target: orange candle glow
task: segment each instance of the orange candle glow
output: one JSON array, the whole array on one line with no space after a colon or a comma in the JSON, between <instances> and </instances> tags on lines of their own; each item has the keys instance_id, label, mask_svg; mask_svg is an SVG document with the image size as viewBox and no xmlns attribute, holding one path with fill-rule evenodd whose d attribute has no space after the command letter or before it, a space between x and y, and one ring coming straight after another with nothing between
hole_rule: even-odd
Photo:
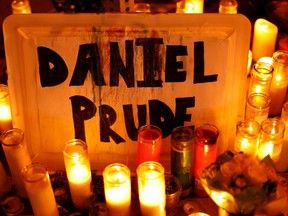
<instances>
[{"instance_id":1,"label":"orange candle glow","mask_svg":"<svg viewBox=\"0 0 288 216\"><path fill-rule=\"evenodd\" d=\"M90 164L88 156L88 152L86 143L80 140L71 140L66 143L63 154L64 154L64 158L65 166L67 174L72 201L75 207L80 210L88 210L89 206L89 198L92 193L90 185L92 180L91 173Z\"/></svg>"}]
</instances>

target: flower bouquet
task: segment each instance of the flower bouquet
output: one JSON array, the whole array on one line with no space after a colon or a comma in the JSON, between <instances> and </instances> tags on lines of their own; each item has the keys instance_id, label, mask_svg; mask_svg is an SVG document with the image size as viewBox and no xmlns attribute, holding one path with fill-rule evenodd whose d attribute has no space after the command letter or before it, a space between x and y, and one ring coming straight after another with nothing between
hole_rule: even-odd
<instances>
[{"instance_id":1,"label":"flower bouquet","mask_svg":"<svg viewBox=\"0 0 288 216\"><path fill-rule=\"evenodd\" d=\"M251 155L239 152L239 153L233 153L228 151L218 156L215 162L209 165L201 174L201 182L205 190L214 202L221 208L232 214L238 214L245 215L252 214L258 211L265 214L274 215L280 214L284 212L287 205L287 197L284 185L279 182L280 179L277 173L273 162L269 155L264 158L261 161Z\"/></svg>"}]
</instances>

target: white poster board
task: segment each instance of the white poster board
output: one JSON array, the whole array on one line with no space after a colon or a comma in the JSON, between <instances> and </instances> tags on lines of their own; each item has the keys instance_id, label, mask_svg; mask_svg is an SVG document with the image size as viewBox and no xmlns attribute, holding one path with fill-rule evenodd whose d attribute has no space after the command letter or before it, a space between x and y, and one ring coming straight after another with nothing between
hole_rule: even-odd
<instances>
[{"instance_id":1,"label":"white poster board","mask_svg":"<svg viewBox=\"0 0 288 216\"><path fill-rule=\"evenodd\" d=\"M170 162L170 132L176 125L197 126L204 123L212 123L220 129L219 151L233 150L236 124L243 116L245 104L247 61L250 39L250 21L242 15L198 14L49 14L32 14L30 15L12 15L6 19L3 25L8 73L8 82L14 127L24 130L26 142L34 159L43 162L50 169L64 169L62 151L66 141L76 138L84 139L87 143L92 169L101 170L110 163L117 162L127 164L133 172L135 168L137 129L144 124L155 124L163 130L163 138L161 157L161 162L168 171Z\"/></svg>"}]
</instances>

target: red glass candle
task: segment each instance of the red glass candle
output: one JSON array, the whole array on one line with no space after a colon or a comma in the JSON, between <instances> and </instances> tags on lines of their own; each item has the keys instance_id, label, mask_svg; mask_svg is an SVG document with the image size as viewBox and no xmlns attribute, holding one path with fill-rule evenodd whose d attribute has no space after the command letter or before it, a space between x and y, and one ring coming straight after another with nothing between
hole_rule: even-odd
<instances>
[{"instance_id":1,"label":"red glass candle","mask_svg":"<svg viewBox=\"0 0 288 216\"><path fill-rule=\"evenodd\" d=\"M198 196L207 196L207 195L204 189L201 184L200 179L201 174L204 169L209 165L216 160L217 154L217 140L219 135L219 131L217 127L211 124L204 124L195 129L195 133L194 156L194 161L192 169L193 169L194 187L194 193Z\"/></svg>"},{"instance_id":2,"label":"red glass candle","mask_svg":"<svg viewBox=\"0 0 288 216\"><path fill-rule=\"evenodd\" d=\"M137 160L136 164L137 166L146 161L151 161L160 162L160 157L162 138L162 131L159 127L152 125L145 125L140 128L138 132L137 147Z\"/></svg>"}]
</instances>

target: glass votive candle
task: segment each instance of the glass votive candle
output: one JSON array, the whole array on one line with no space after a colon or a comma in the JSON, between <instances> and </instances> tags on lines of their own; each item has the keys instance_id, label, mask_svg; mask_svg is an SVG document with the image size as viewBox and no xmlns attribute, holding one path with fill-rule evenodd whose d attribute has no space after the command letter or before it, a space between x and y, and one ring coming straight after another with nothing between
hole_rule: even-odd
<instances>
[{"instance_id":1,"label":"glass votive candle","mask_svg":"<svg viewBox=\"0 0 288 216\"><path fill-rule=\"evenodd\" d=\"M134 3L134 12L143 13L149 13L151 12L151 8L150 4L146 3Z\"/></svg>"},{"instance_id":2,"label":"glass votive candle","mask_svg":"<svg viewBox=\"0 0 288 216\"><path fill-rule=\"evenodd\" d=\"M257 122L253 120L246 119L238 122L236 127L236 135L235 144L234 148L235 152L240 152L240 151L256 156L257 148L261 127L261 125Z\"/></svg>"},{"instance_id":3,"label":"glass votive candle","mask_svg":"<svg viewBox=\"0 0 288 216\"><path fill-rule=\"evenodd\" d=\"M238 10L238 4L237 0L221 0L219 4L219 13L224 14L237 14Z\"/></svg>"},{"instance_id":4,"label":"glass votive candle","mask_svg":"<svg viewBox=\"0 0 288 216\"><path fill-rule=\"evenodd\" d=\"M195 134L194 155L193 168L194 187L194 191L195 195L200 196L208 196L206 192L201 183L200 178L202 171L209 165L216 160L218 149L217 141L219 136L219 131L217 127L215 125L211 124L202 124L195 129Z\"/></svg>"},{"instance_id":5,"label":"glass votive candle","mask_svg":"<svg viewBox=\"0 0 288 216\"><path fill-rule=\"evenodd\" d=\"M146 161L139 165L136 170L137 176L138 188L138 192L141 212L143 216L165 216L166 214L165 208L166 204L166 194L165 183L164 168L159 162L151 161Z\"/></svg>"},{"instance_id":6,"label":"glass votive candle","mask_svg":"<svg viewBox=\"0 0 288 216\"><path fill-rule=\"evenodd\" d=\"M154 125L144 125L138 130L137 147L136 166L138 166L142 163L146 161L153 161L160 162L160 157L162 141L162 130L158 127Z\"/></svg>"},{"instance_id":7,"label":"glass votive candle","mask_svg":"<svg viewBox=\"0 0 288 216\"><path fill-rule=\"evenodd\" d=\"M277 116L281 114L282 106L285 101L286 97L287 88L288 82L288 51L283 51L279 50L279 51L274 52L272 58L272 64L274 68L273 76L271 85L270 96L271 102L269 112L269 116L274 117L272 116Z\"/></svg>"},{"instance_id":8,"label":"glass votive candle","mask_svg":"<svg viewBox=\"0 0 288 216\"><path fill-rule=\"evenodd\" d=\"M8 163L15 186L20 196L24 198L27 198L27 194L23 180L21 174L22 169L26 166L32 163L31 158L27 148L27 146L24 140L24 132L21 130L17 128L13 128L11 129L6 131L2 134L1 138L2 142L2 146Z\"/></svg>"},{"instance_id":9,"label":"glass votive candle","mask_svg":"<svg viewBox=\"0 0 288 216\"><path fill-rule=\"evenodd\" d=\"M171 161L170 159L171 167L171 174L177 177L180 181L182 186L182 190L181 195L183 197L188 196L192 191L192 170L191 168L193 164L193 157L194 137L194 133L192 129L186 126L180 126L175 128L174 128L171 134Z\"/></svg>"},{"instance_id":10,"label":"glass votive candle","mask_svg":"<svg viewBox=\"0 0 288 216\"><path fill-rule=\"evenodd\" d=\"M182 185L178 178L176 176L167 173L166 175L165 173L165 178L166 196L166 215L168 216L172 216L177 215L178 209L179 207L182 188Z\"/></svg>"},{"instance_id":11,"label":"glass votive candle","mask_svg":"<svg viewBox=\"0 0 288 216\"><path fill-rule=\"evenodd\" d=\"M30 14L31 12L31 10L29 0L12 0L11 5L12 10L13 14Z\"/></svg>"},{"instance_id":12,"label":"glass votive candle","mask_svg":"<svg viewBox=\"0 0 288 216\"><path fill-rule=\"evenodd\" d=\"M252 93L247 99L245 110L245 119L248 119L253 120L257 122L261 125L261 124L264 120L268 118L269 112L270 103L270 99L267 95L259 93Z\"/></svg>"},{"instance_id":13,"label":"glass votive candle","mask_svg":"<svg viewBox=\"0 0 288 216\"><path fill-rule=\"evenodd\" d=\"M0 84L0 134L9 129L12 129L12 121L10 103L9 94L8 90L8 86L3 84Z\"/></svg>"},{"instance_id":14,"label":"glass votive candle","mask_svg":"<svg viewBox=\"0 0 288 216\"><path fill-rule=\"evenodd\" d=\"M254 93L260 93L264 94L268 96L270 95L270 90L273 73L273 66L270 64L265 63L261 62L257 62L259 63L254 64L251 73L250 87L249 88L248 96Z\"/></svg>"},{"instance_id":15,"label":"glass votive candle","mask_svg":"<svg viewBox=\"0 0 288 216\"><path fill-rule=\"evenodd\" d=\"M37 216L49 215L50 216L59 216L58 210L49 175L45 167L41 164L37 163L32 164L27 166L23 168L22 173L22 177L25 183L25 187L28 194L29 199L34 215Z\"/></svg>"},{"instance_id":16,"label":"glass votive candle","mask_svg":"<svg viewBox=\"0 0 288 216\"><path fill-rule=\"evenodd\" d=\"M279 161L275 164L276 166L276 170L279 172L287 172L288 170L288 159L287 155L288 149L288 101L286 101L283 105L281 113L281 120L285 126L284 136L283 140L283 144L282 149L280 155Z\"/></svg>"},{"instance_id":17,"label":"glass votive candle","mask_svg":"<svg viewBox=\"0 0 288 216\"><path fill-rule=\"evenodd\" d=\"M282 148L284 135L285 127L284 123L279 119L277 118L269 118L265 120L264 120L261 125L261 130L260 134L258 147L257 152L257 157L261 159L263 159L265 156L270 155L270 156L274 162L278 162Z\"/></svg>"},{"instance_id":18,"label":"glass votive candle","mask_svg":"<svg viewBox=\"0 0 288 216\"><path fill-rule=\"evenodd\" d=\"M106 203L108 210L110 216L130 216L131 192L131 186L130 171L128 167L122 164L118 163L113 163L105 168L103 172L104 190Z\"/></svg>"},{"instance_id":19,"label":"glass votive candle","mask_svg":"<svg viewBox=\"0 0 288 216\"><path fill-rule=\"evenodd\" d=\"M85 142L81 140L77 139L73 139L66 142L63 153L64 157L65 166L68 180L69 187L72 200L73 203L76 208L81 211L87 211L89 208L89 198L92 193L91 189L91 185L92 179L91 172L90 163L88 155L88 148Z\"/></svg>"},{"instance_id":20,"label":"glass votive candle","mask_svg":"<svg viewBox=\"0 0 288 216\"><path fill-rule=\"evenodd\" d=\"M176 2L176 13L203 13L204 9L204 0L183 0Z\"/></svg>"}]
</instances>

